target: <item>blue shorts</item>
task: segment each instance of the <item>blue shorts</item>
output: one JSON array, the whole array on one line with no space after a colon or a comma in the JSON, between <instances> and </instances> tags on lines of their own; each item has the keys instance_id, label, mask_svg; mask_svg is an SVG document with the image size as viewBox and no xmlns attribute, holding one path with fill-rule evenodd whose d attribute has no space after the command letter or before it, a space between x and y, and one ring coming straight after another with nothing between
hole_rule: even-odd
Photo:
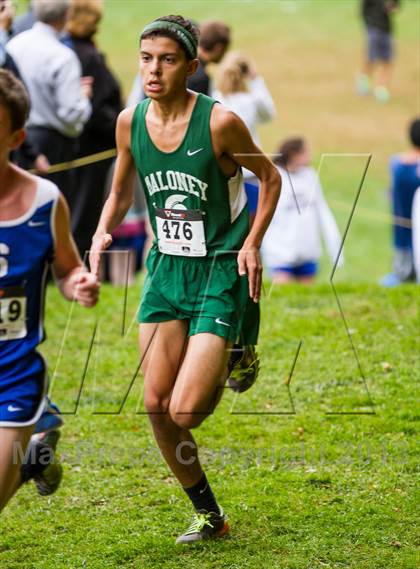
<instances>
[{"instance_id":1,"label":"blue shorts","mask_svg":"<svg viewBox=\"0 0 420 569\"><path fill-rule=\"evenodd\" d=\"M390 34L379 29L369 26L367 31L368 35L368 59L370 62L383 61L390 62L393 57L393 40Z\"/></svg>"},{"instance_id":2,"label":"blue shorts","mask_svg":"<svg viewBox=\"0 0 420 569\"><path fill-rule=\"evenodd\" d=\"M22 427L35 424L41 416L45 407L48 384L47 372L45 370L24 380L16 380L10 379L5 382L0 379L0 427Z\"/></svg>"},{"instance_id":3,"label":"blue shorts","mask_svg":"<svg viewBox=\"0 0 420 569\"><path fill-rule=\"evenodd\" d=\"M258 185L249 182L245 182L244 185L245 191L247 196L248 208L250 214L255 214L257 209L259 190Z\"/></svg>"},{"instance_id":4,"label":"blue shorts","mask_svg":"<svg viewBox=\"0 0 420 569\"><path fill-rule=\"evenodd\" d=\"M307 262L300 265L293 266L287 265L275 267L270 269L272 273L281 272L285 272L295 277L313 276L317 273L318 269L318 264L315 260L310 262Z\"/></svg>"}]
</instances>

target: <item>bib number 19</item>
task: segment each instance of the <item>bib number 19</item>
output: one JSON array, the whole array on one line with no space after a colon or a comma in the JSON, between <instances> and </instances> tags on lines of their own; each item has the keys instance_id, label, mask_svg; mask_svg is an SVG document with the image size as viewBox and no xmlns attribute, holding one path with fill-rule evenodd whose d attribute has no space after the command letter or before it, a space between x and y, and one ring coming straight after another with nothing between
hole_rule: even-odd
<instances>
[{"instance_id":1,"label":"bib number 19","mask_svg":"<svg viewBox=\"0 0 420 569\"><path fill-rule=\"evenodd\" d=\"M0 342L4 341L21 339L27 336L26 317L27 299L23 285L0 288Z\"/></svg>"},{"instance_id":2,"label":"bib number 19","mask_svg":"<svg viewBox=\"0 0 420 569\"><path fill-rule=\"evenodd\" d=\"M0 324L16 322L20 317L22 313L22 309L21 302L17 299L15 299L10 302L3 301L3 306L0 298Z\"/></svg>"}]
</instances>

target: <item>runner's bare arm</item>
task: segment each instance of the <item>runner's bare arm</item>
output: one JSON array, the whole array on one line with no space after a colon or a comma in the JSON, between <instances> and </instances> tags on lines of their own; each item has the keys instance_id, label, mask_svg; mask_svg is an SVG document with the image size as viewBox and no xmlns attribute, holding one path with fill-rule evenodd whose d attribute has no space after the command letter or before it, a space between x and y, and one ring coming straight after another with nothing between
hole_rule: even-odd
<instances>
[{"instance_id":1,"label":"runner's bare arm","mask_svg":"<svg viewBox=\"0 0 420 569\"><path fill-rule=\"evenodd\" d=\"M92 245L89 259L92 273L98 274L99 267L100 253L109 247L112 242L111 232L122 222L128 210L133 203L135 167L131 151L131 124L135 106L122 110L118 118L116 130L117 156L110 194L106 201L94 236L92 240Z\"/></svg>"},{"instance_id":2,"label":"runner's bare arm","mask_svg":"<svg viewBox=\"0 0 420 569\"><path fill-rule=\"evenodd\" d=\"M250 170L256 175L260 182L258 205L255 219L251 229L238 256L239 274L248 274L250 291L250 296L257 303L260 297L262 274L262 267L259 252L263 237L273 216L279 198L281 187L281 176L274 165L254 143L246 126L238 116L217 104L212 114L211 123L212 137L216 156L221 161L225 160L227 165L231 161L233 166L237 165L242 166Z\"/></svg>"},{"instance_id":3,"label":"runner's bare arm","mask_svg":"<svg viewBox=\"0 0 420 569\"><path fill-rule=\"evenodd\" d=\"M88 273L81 260L70 231L69 213L67 205L62 195L60 195L55 212L54 225L55 246L54 257L52 267L59 288L64 297L69 300L75 300L84 307L92 307L97 303L99 291L99 285L96 276Z\"/></svg>"}]
</instances>

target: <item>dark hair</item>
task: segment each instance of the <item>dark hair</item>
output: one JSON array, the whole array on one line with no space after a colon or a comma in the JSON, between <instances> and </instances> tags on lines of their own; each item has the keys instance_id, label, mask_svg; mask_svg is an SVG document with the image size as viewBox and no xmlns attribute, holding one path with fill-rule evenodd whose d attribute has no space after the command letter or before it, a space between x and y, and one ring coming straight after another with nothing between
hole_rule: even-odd
<instances>
[{"instance_id":1,"label":"dark hair","mask_svg":"<svg viewBox=\"0 0 420 569\"><path fill-rule=\"evenodd\" d=\"M411 124L410 123L409 134L410 140L413 145L417 148L420 148L420 118L416 118L418 119L413 120Z\"/></svg>"},{"instance_id":2,"label":"dark hair","mask_svg":"<svg viewBox=\"0 0 420 569\"><path fill-rule=\"evenodd\" d=\"M156 19L153 22L163 21L176 23L181 26L191 34L197 45L200 34L199 28L190 20L186 19L179 15L168 15ZM167 37L177 42L183 50L186 56L187 60L191 60L192 58L185 46L180 40L176 33L170 31L170 30L163 29L161 30L154 30L140 35L140 40L158 37Z\"/></svg>"},{"instance_id":3,"label":"dark hair","mask_svg":"<svg viewBox=\"0 0 420 569\"><path fill-rule=\"evenodd\" d=\"M278 165L283 167L287 165L293 155L298 154L303 151L305 143L305 139L298 137L285 140L278 148L277 153L279 155L274 158L274 162Z\"/></svg>"},{"instance_id":4,"label":"dark hair","mask_svg":"<svg viewBox=\"0 0 420 569\"><path fill-rule=\"evenodd\" d=\"M210 51L218 44L229 45L231 40L231 35L230 28L224 23L220 21L205 21L200 26L200 36L199 43L200 47L206 51Z\"/></svg>"},{"instance_id":5,"label":"dark hair","mask_svg":"<svg viewBox=\"0 0 420 569\"><path fill-rule=\"evenodd\" d=\"M0 104L6 107L9 112L13 132L24 127L29 111L29 96L23 84L14 74L7 70L0 69Z\"/></svg>"}]
</instances>

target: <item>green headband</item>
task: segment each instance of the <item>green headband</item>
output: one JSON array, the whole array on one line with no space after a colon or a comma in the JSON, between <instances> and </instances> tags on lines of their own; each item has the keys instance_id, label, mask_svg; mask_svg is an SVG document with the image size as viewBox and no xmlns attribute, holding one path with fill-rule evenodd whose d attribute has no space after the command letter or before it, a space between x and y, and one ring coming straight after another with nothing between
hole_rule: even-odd
<instances>
[{"instance_id":1,"label":"green headband","mask_svg":"<svg viewBox=\"0 0 420 569\"><path fill-rule=\"evenodd\" d=\"M169 31L175 34L193 60L197 57L197 42L190 32L176 22L171 22L163 20L157 20L147 25L143 30L140 37L151 32L158 31Z\"/></svg>"}]
</instances>

